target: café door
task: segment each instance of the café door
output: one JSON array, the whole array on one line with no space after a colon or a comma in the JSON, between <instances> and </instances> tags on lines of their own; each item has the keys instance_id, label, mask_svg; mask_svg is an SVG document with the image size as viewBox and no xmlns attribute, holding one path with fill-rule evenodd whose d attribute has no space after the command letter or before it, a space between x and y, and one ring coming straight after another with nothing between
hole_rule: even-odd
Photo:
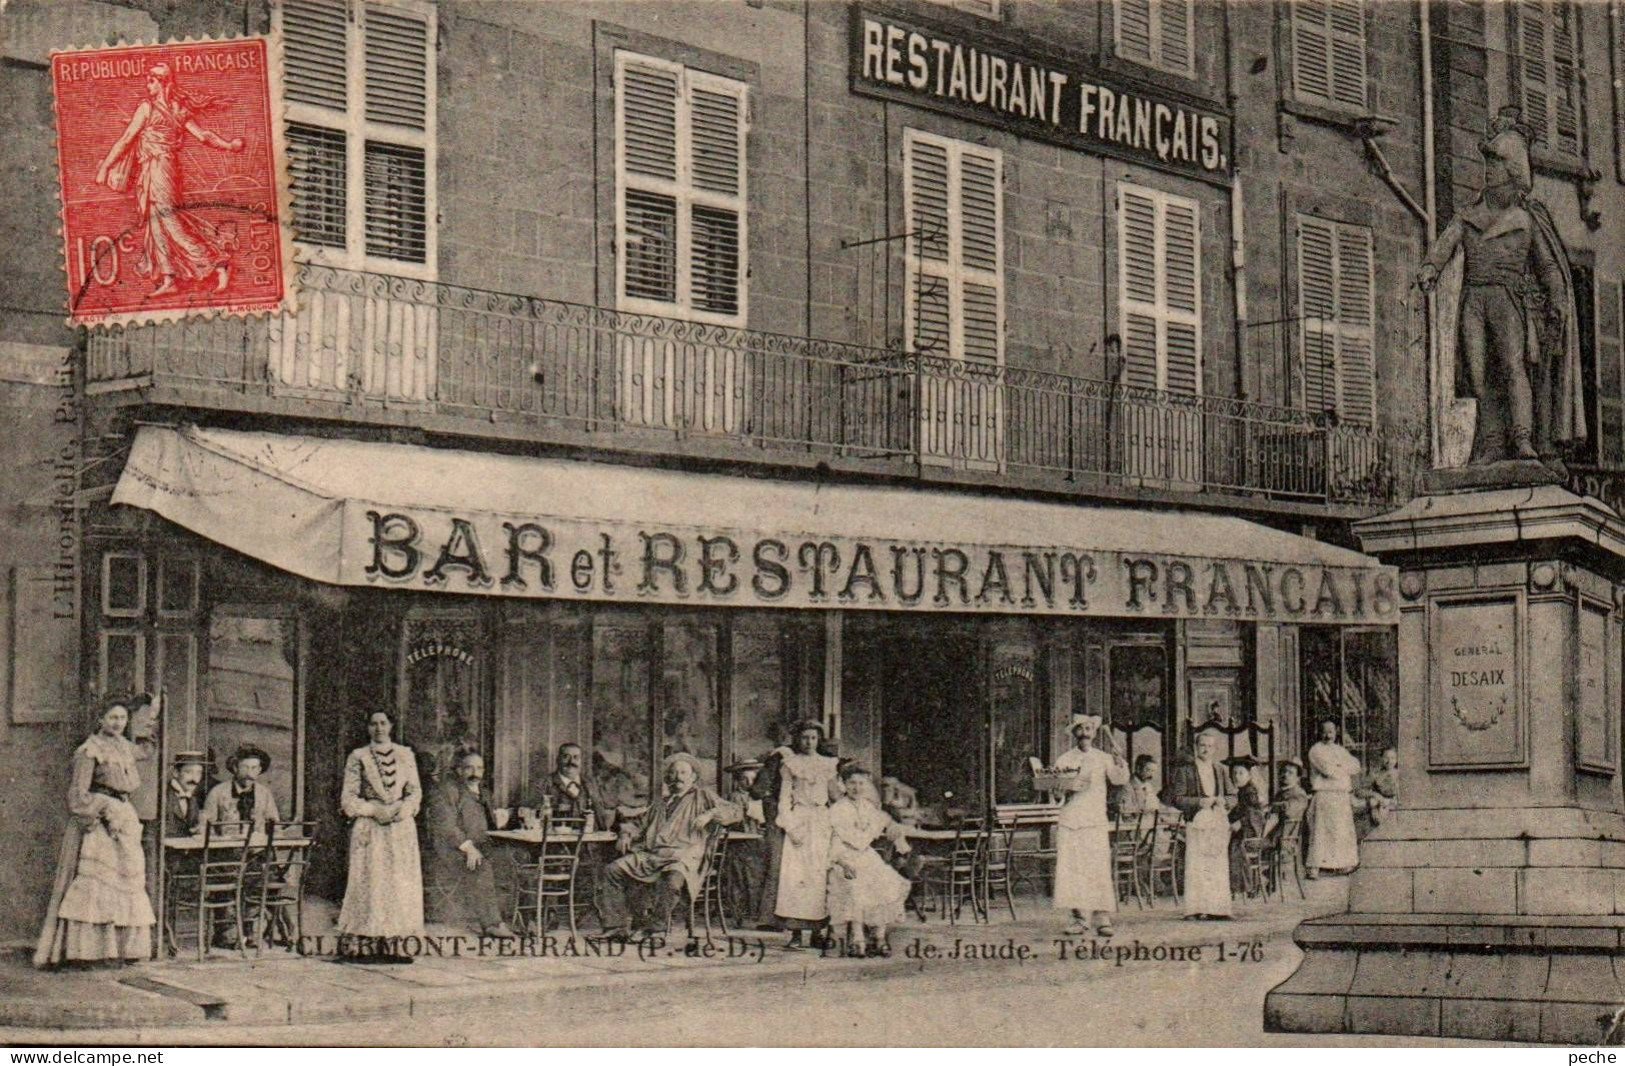
<instances>
[{"instance_id":1,"label":"caf\u00e9 door","mask_svg":"<svg viewBox=\"0 0 1625 1066\"><path fill-rule=\"evenodd\" d=\"M425 784L449 769L456 750L465 745L483 753L489 763L489 669L481 615L474 611L413 611L403 622L399 652L396 739L414 748Z\"/></svg>"}]
</instances>

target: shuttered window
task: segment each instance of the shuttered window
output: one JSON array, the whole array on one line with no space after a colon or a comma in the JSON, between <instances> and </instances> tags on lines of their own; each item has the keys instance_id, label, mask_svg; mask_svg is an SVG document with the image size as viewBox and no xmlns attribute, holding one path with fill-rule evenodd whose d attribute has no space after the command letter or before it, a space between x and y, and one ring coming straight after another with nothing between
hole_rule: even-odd
<instances>
[{"instance_id":1,"label":"shuttered window","mask_svg":"<svg viewBox=\"0 0 1625 1066\"><path fill-rule=\"evenodd\" d=\"M1002 212L1002 155L999 151L914 130L904 131L905 210L909 235L906 242L908 304L906 341L911 351L934 357L960 359L991 366L1002 364L1004 295Z\"/></svg>"},{"instance_id":2,"label":"shuttered window","mask_svg":"<svg viewBox=\"0 0 1625 1066\"><path fill-rule=\"evenodd\" d=\"M1194 76L1194 50L1192 44L1194 19L1193 0L1118 0L1114 5L1114 52L1118 57L1186 76Z\"/></svg>"},{"instance_id":3,"label":"shuttered window","mask_svg":"<svg viewBox=\"0 0 1625 1066\"><path fill-rule=\"evenodd\" d=\"M649 57L618 53L616 63L616 101L618 216L617 258L622 306L662 313L681 310L709 320L740 324L745 318L746 185L745 162L747 99L745 84Z\"/></svg>"},{"instance_id":4,"label":"shuttered window","mask_svg":"<svg viewBox=\"0 0 1625 1066\"><path fill-rule=\"evenodd\" d=\"M1367 111L1367 54L1364 0L1296 0L1287 8L1291 26L1293 91L1299 100L1363 113Z\"/></svg>"},{"instance_id":5,"label":"shuttered window","mask_svg":"<svg viewBox=\"0 0 1625 1066\"><path fill-rule=\"evenodd\" d=\"M1343 422L1371 426L1375 408L1373 251L1372 230L1300 214L1297 220L1298 314L1304 407L1312 411L1334 411Z\"/></svg>"},{"instance_id":6,"label":"shuttered window","mask_svg":"<svg viewBox=\"0 0 1625 1066\"><path fill-rule=\"evenodd\" d=\"M1196 201L1156 190L1124 183L1118 186L1119 314L1127 380L1130 385L1195 395L1201 392L1200 234L1199 211Z\"/></svg>"},{"instance_id":7,"label":"shuttered window","mask_svg":"<svg viewBox=\"0 0 1625 1066\"><path fill-rule=\"evenodd\" d=\"M283 36L287 124L286 136L293 189L296 236L321 262L427 277L433 273L434 129L434 19L430 6L405 0L283 0L275 6L275 28Z\"/></svg>"},{"instance_id":8,"label":"shuttered window","mask_svg":"<svg viewBox=\"0 0 1625 1066\"><path fill-rule=\"evenodd\" d=\"M1510 27L1516 53L1513 68L1524 119L1533 132L1534 145L1547 151L1577 158L1583 154L1582 134L1580 53L1576 10L1568 0L1519 0L1508 7Z\"/></svg>"}]
</instances>

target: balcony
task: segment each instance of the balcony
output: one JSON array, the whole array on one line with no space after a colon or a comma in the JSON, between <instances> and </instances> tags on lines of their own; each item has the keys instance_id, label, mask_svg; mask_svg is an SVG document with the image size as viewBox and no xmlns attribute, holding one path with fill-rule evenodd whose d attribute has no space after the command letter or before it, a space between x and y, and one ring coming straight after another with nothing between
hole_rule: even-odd
<instances>
[{"instance_id":1,"label":"balcony","mask_svg":"<svg viewBox=\"0 0 1625 1066\"><path fill-rule=\"evenodd\" d=\"M1215 495L1262 507L1369 509L1406 498L1417 467L1413 443L1295 409L1168 393L1015 368L985 366L887 350L719 327L428 282L306 265L298 314L278 318L220 319L91 331L86 352L90 393L137 402L408 426L439 432L793 465L819 464L874 473L1038 488L1071 493Z\"/></svg>"}]
</instances>

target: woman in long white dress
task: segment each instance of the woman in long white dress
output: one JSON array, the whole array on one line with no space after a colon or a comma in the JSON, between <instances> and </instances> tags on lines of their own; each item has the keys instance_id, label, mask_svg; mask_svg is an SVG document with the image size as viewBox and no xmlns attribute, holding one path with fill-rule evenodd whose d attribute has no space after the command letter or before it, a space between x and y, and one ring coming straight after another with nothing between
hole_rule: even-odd
<instances>
[{"instance_id":1,"label":"woman in long white dress","mask_svg":"<svg viewBox=\"0 0 1625 1066\"><path fill-rule=\"evenodd\" d=\"M104 703L97 730L74 751L68 795L69 821L64 834L55 882L33 959L35 966L46 967L68 962L122 962L149 958L155 917L146 891L144 854L141 845L142 825L129 798L139 785L136 748L124 735L131 707L143 706L146 700L112 699Z\"/></svg>"},{"instance_id":2,"label":"woman in long white dress","mask_svg":"<svg viewBox=\"0 0 1625 1066\"><path fill-rule=\"evenodd\" d=\"M785 834L781 862L775 915L792 932L786 948L801 948L804 930L812 929L818 934L814 946L825 947L827 942L823 932L828 916L826 878L829 865L830 827L829 817L830 783L836 774L837 759L819 754L816 748L824 733L820 724L809 720L797 729L794 750L782 753L777 824Z\"/></svg>"},{"instance_id":3,"label":"woman in long white dress","mask_svg":"<svg viewBox=\"0 0 1625 1066\"><path fill-rule=\"evenodd\" d=\"M1116 896L1111 867L1110 826L1106 813L1107 784L1122 786L1129 781L1129 769L1121 755L1097 749L1093 744L1103 721L1098 714L1073 715L1071 729L1077 745L1057 758L1053 767L1058 770L1077 770L1077 775L1067 787L1069 795L1059 814L1053 896L1053 907L1071 911L1073 922L1065 931L1070 935L1088 935L1092 925L1101 937L1114 935L1110 915L1116 911Z\"/></svg>"},{"instance_id":4,"label":"woman in long white dress","mask_svg":"<svg viewBox=\"0 0 1625 1066\"><path fill-rule=\"evenodd\" d=\"M1232 913L1229 858L1231 828L1227 813L1230 785L1224 768L1217 758L1217 738L1210 731L1196 737L1194 759L1177 767L1169 789L1169 798L1186 818L1184 891L1186 917L1199 919L1228 918Z\"/></svg>"},{"instance_id":5,"label":"woman in long white dress","mask_svg":"<svg viewBox=\"0 0 1625 1066\"><path fill-rule=\"evenodd\" d=\"M890 957L891 950L887 937L887 927L902 918L912 884L885 862L872 846L882 835L890 838L900 853L907 853L910 847L901 827L881 808L879 794L868 771L854 767L835 779L834 791L842 796L830 805L831 841L830 864L828 875L828 906L831 925L838 929L845 924L847 957Z\"/></svg>"},{"instance_id":6,"label":"woman in long white dress","mask_svg":"<svg viewBox=\"0 0 1625 1066\"><path fill-rule=\"evenodd\" d=\"M400 939L422 935L424 922L421 862L415 822L423 798L414 754L409 748L391 741L393 721L388 711L374 711L367 720L370 743L351 752L346 761L341 798L342 814L352 819L347 886L336 930L340 935L363 938L349 956L377 961L411 962L401 948Z\"/></svg>"}]
</instances>

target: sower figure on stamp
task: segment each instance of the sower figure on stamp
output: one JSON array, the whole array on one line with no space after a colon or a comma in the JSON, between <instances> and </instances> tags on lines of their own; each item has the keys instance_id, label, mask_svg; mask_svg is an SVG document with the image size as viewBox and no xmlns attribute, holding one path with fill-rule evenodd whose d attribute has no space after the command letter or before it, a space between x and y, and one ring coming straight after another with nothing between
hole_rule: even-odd
<instances>
[{"instance_id":1,"label":"sower figure on stamp","mask_svg":"<svg viewBox=\"0 0 1625 1066\"><path fill-rule=\"evenodd\" d=\"M1480 148L1485 160L1485 186L1479 199L1458 212L1427 253L1417 279L1424 291L1439 291L1436 337L1442 351L1454 350L1455 396L1478 401L1470 465L1507 461L1557 459L1561 446L1586 437L1574 288L1564 248L1545 206L1529 196L1532 186L1527 137L1515 108L1502 108ZM1451 311L1458 322L1450 329Z\"/></svg>"},{"instance_id":2,"label":"sower figure on stamp","mask_svg":"<svg viewBox=\"0 0 1625 1066\"><path fill-rule=\"evenodd\" d=\"M241 152L245 144L239 137L229 141L199 126L194 118L213 101L193 99L176 86L173 71L165 62L151 66L147 79L148 98L139 105L122 135L109 151L97 171L96 181L119 193L126 189L134 168L136 196L145 256L142 273L159 279L152 296L173 291L177 273L197 282L214 276L216 292L227 289L230 267L215 227L184 204L179 158L186 134L221 151Z\"/></svg>"}]
</instances>

